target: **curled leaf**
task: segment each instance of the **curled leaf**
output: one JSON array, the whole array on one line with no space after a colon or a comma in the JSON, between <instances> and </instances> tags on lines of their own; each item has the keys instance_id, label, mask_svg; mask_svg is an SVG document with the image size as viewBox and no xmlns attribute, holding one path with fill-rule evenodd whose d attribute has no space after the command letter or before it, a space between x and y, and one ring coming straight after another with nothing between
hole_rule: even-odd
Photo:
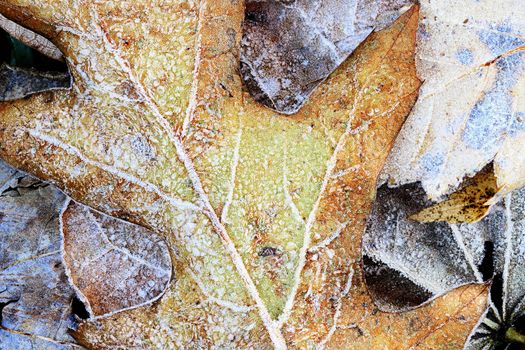
<instances>
[{"instance_id":1,"label":"curled leaf","mask_svg":"<svg viewBox=\"0 0 525 350\"><path fill-rule=\"evenodd\" d=\"M10 35L26 45L32 48L54 60L61 61L64 59L62 54L60 51L53 43L42 36L27 29L8 19L2 15L0 15L0 29L2 29Z\"/></svg>"}]
</instances>

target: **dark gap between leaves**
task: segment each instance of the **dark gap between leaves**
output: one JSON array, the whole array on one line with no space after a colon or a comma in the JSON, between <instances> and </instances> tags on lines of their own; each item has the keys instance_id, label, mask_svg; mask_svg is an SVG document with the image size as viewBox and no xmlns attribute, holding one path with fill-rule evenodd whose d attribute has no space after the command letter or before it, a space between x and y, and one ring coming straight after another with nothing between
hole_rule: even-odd
<instances>
[{"instance_id":1,"label":"dark gap between leaves","mask_svg":"<svg viewBox=\"0 0 525 350\"><path fill-rule=\"evenodd\" d=\"M62 89L69 89L71 86L71 77L66 62L55 60L28 46L5 31L0 28L0 101L9 101L23 98L35 93L51 90Z\"/></svg>"},{"instance_id":2,"label":"dark gap between leaves","mask_svg":"<svg viewBox=\"0 0 525 350\"><path fill-rule=\"evenodd\" d=\"M13 300L9 300L6 302L0 302L0 325L2 325L3 321L3 311L6 306L10 304L18 302L19 299L15 299Z\"/></svg>"},{"instance_id":3,"label":"dark gap between leaves","mask_svg":"<svg viewBox=\"0 0 525 350\"><path fill-rule=\"evenodd\" d=\"M363 260L366 281L369 291L373 297L382 307L386 311L403 311L420 305L432 297L432 293L417 285L397 271L391 268L387 265L381 262L374 261L371 257L364 255Z\"/></svg>"},{"instance_id":4,"label":"dark gap between leaves","mask_svg":"<svg viewBox=\"0 0 525 350\"><path fill-rule=\"evenodd\" d=\"M86 308L85 304L76 296L74 296L72 300L71 308L72 314L83 320L85 320L89 318L90 317L89 313Z\"/></svg>"},{"instance_id":5,"label":"dark gap between leaves","mask_svg":"<svg viewBox=\"0 0 525 350\"><path fill-rule=\"evenodd\" d=\"M490 241L485 241L484 248L485 254L482 261L478 267L478 269L482 275L484 281L491 279L494 275L494 243Z\"/></svg>"}]
</instances>

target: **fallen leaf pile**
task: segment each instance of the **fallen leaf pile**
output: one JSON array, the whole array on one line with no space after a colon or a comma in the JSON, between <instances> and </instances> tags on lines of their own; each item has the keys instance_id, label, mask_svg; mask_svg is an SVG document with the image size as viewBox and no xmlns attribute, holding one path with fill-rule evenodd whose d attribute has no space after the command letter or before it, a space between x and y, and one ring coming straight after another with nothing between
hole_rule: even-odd
<instances>
[{"instance_id":1,"label":"fallen leaf pile","mask_svg":"<svg viewBox=\"0 0 525 350\"><path fill-rule=\"evenodd\" d=\"M408 216L429 204L421 184L411 184L392 189L382 185L379 191L364 239L364 267L369 290L381 309L391 311L408 310L459 286L471 283L480 283L491 278L491 297L487 313L470 337L466 349L495 349L504 348L513 349L512 343L522 343L523 321L525 302L525 279L523 266L525 255L523 251L525 232L523 228L523 206L525 191L521 189L507 195L503 201L499 202L483 220L474 224L452 224L444 222L420 223L409 220Z\"/></svg>"},{"instance_id":2,"label":"fallen leaf pile","mask_svg":"<svg viewBox=\"0 0 525 350\"><path fill-rule=\"evenodd\" d=\"M0 167L0 215L1 219L0 230L1 243L0 248L0 308L1 313L0 344L2 349L50 349L55 350L72 349L77 347L67 329L76 325L72 315L71 304L75 293L67 278L61 257L61 248L59 230L59 212L67 198L51 185L47 185L16 171L1 162Z\"/></svg>"},{"instance_id":3,"label":"fallen leaf pile","mask_svg":"<svg viewBox=\"0 0 525 350\"><path fill-rule=\"evenodd\" d=\"M466 265L447 269L448 261L443 262L443 285L419 284L412 274L425 273L397 254L366 237L364 260L360 250L369 212L381 217L382 195L374 206L377 181L396 137L417 100L420 84L416 71L416 39L420 7L403 8L409 1L357 1L367 12L345 28L334 27L329 36L322 30L341 1L331 1L324 9L320 2L281 2L269 9L269 2L247 1L246 35L242 42L244 2L224 0L179 1L174 3L158 0L75 3L15 0L0 0L0 13L51 40L63 54L73 79L71 89L44 92L0 104L0 157L12 165L54 185L43 184L5 167L0 173L6 196L13 192L16 203L0 198L2 236L12 242L0 249L6 260L0 278L10 278L2 312L1 342L20 347L123 349L223 348L436 349L461 348L487 308L488 287L476 267L484 257L467 253L467 244L456 246L459 228L451 224L435 223L445 241L435 243L450 247L449 257L461 256ZM246 44L258 38L249 28L252 21L289 28L311 28L312 23L293 22L310 11L322 14L326 9L327 17L306 39L313 43L324 42L304 57L318 58L326 46L335 45L318 76L299 76L292 86L283 80L268 85L257 77L246 85L277 89L263 91L268 107L291 112L304 104L299 112L285 117L257 103L241 85L250 57ZM367 259L396 271L414 297L406 303L384 299L393 311L408 310L440 294L420 308L401 313L388 313L376 305L364 282L378 276L385 285L391 276L380 275L382 267L368 268ZM522 277L514 273L523 256L507 238L502 271L507 290L504 306L495 310L521 310L519 287ZM32 308L57 310L60 314L42 313L45 323L34 317L26 324L5 315L29 313ZM85 304L87 320L71 314L74 295ZM29 268L47 269L19 287L16 281ZM261 64L284 76L295 76L290 67L270 66L275 54ZM392 224L377 219L376 232L392 234ZM266 13L290 14L290 22L273 22ZM21 209L32 217L17 219L22 229L8 225ZM489 215L475 225L498 228ZM505 311L499 319L514 323L517 313ZM416 258L436 257L432 244ZM419 236L419 224L402 221ZM38 234L43 222L50 225L47 236ZM330 76L326 77L354 48L358 48ZM421 195L419 210L433 204ZM33 293L49 293L33 304ZM306 38L291 37L286 43L291 45ZM504 237L513 237L515 231L506 227ZM27 88L18 97L40 89ZM406 10L391 26L391 19ZM42 281L57 281L42 287ZM70 327L74 341L65 330Z\"/></svg>"}]
</instances>

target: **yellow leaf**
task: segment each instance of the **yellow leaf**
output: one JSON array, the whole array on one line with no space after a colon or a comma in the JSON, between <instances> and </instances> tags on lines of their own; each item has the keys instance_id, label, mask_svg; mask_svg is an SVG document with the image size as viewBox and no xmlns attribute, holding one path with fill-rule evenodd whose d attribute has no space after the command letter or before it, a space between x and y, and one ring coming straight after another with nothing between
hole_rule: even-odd
<instances>
[{"instance_id":1,"label":"yellow leaf","mask_svg":"<svg viewBox=\"0 0 525 350\"><path fill-rule=\"evenodd\" d=\"M459 190L451 194L448 199L424 209L417 213L410 216L409 219L424 223L442 221L446 221L453 224L464 223L473 223L478 221L487 215L490 209L492 202L499 190L496 177L494 174L492 164L478 173L471 179Z\"/></svg>"}]
</instances>

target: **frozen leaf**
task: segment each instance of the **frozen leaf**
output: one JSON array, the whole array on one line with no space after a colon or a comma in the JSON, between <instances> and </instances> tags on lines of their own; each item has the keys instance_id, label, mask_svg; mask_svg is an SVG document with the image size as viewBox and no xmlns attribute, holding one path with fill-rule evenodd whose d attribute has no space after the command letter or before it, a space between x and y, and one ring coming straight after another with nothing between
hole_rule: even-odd
<instances>
[{"instance_id":1,"label":"frozen leaf","mask_svg":"<svg viewBox=\"0 0 525 350\"><path fill-rule=\"evenodd\" d=\"M455 189L466 175L473 175L493 160L499 190L507 191L525 184L525 155L522 151L525 145L524 119L525 111L525 11L517 10L523 7L522 0L491 0L469 1L467 11L465 2L452 0L422 0L421 5L422 16L418 36L417 66L419 74L425 82L416 106L404 126L384 171L384 179L389 178L391 183L399 184L421 181L428 194L434 199Z\"/></svg>"},{"instance_id":2,"label":"frozen leaf","mask_svg":"<svg viewBox=\"0 0 525 350\"><path fill-rule=\"evenodd\" d=\"M6 64L2 64L0 67L0 101L7 101L19 99L38 92L60 89L66 88L70 86L70 77L67 73L57 72L47 72L43 73L32 69L25 69L10 66Z\"/></svg>"},{"instance_id":3,"label":"frozen leaf","mask_svg":"<svg viewBox=\"0 0 525 350\"><path fill-rule=\"evenodd\" d=\"M467 349L499 349L519 340L525 330L524 307L525 303L524 274L524 229L521 225L525 190L520 190L507 196L506 200L493 206L489 214L477 223L456 225L443 222L419 223L407 219L411 214L431 204L420 184L410 184L396 188L380 187L369 221L363 244L364 252L364 267L367 284L376 304L383 310L396 311L410 309L443 293L466 283L481 282L496 276L491 283L491 299L490 306L475 332L470 338Z\"/></svg>"},{"instance_id":4,"label":"frozen leaf","mask_svg":"<svg viewBox=\"0 0 525 350\"><path fill-rule=\"evenodd\" d=\"M76 80L71 92L51 92L0 105L0 155L17 166L56 183L77 200L108 214L137 223L166 238L177 279L157 303L83 323L75 335L81 343L93 348L275 348L298 347L361 348L425 346L439 348L445 335L454 343L462 343L484 309L487 291L485 286L467 286L403 316L378 312L366 290L361 265L361 238L375 192L377 177L399 130L416 99L420 83L416 75L414 57L418 7L406 12L389 28L371 35L335 73L315 91L300 113L288 118L261 107L243 91L238 70L243 3L226 0L207 0L166 5L164 1L94 2L78 7L40 1L0 1L0 10L15 19L31 17L39 20L25 23L50 37L66 56Z\"/></svg>"},{"instance_id":5,"label":"frozen leaf","mask_svg":"<svg viewBox=\"0 0 525 350\"><path fill-rule=\"evenodd\" d=\"M386 185L380 186L368 223L363 245L365 273L368 285L377 305L383 310L398 311L415 307L450 290L469 283L479 283L484 280L478 268L482 262L484 251L484 242L490 239L490 232L496 224L491 217L475 225L460 227L443 222L425 224L410 220L409 216L431 204L420 184L411 184L389 189Z\"/></svg>"},{"instance_id":6,"label":"frozen leaf","mask_svg":"<svg viewBox=\"0 0 525 350\"><path fill-rule=\"evenodd\" d=\"M247 0L246 5L246 16L243 28L243 38L241 44L241 73L248 88L256 100L271 108L283 113L290 114L297 112L317 86L323 82L374 29L382 29L391 23L415 1L411 0L296 0L289 1L272 0Z\"/></svg>"},{"instance_id":7,"label":"frozen leaf","mask_svg":"<svg viewBox=\"0 0 525 350\"><path fill-rule=\"evenodd\" d=\"M477 222L487 215L492 204L498 200L495 197L498 192L497 180L494 174L493 168L490 164L482 171L476 174L472 179L468 179L463 187L450 195L448 199L424 209L410 216L409 219L424 223L440 221L445 221L452 224Z\"/></svg>"},{"instance_id":8,"label":"frozen leaf","mask_svg":"<svg viewBox=\"0 0 525 350\"><path fill-rule=\"evenodd\" d=\"M18 181L18 179L24 177L24 174L19 172L2 161L0 161L0 194L10 187L14 187Z\"/></svg>"},{"instance_id":9,"label":"frozen leaf","mask_svg":"<svg viewBox=\"0 0 525 350\"><path fill-rule=\"evenodd\" d=\"M496 278L491 293L495 307L490 310L485 318L471 337L468 349L496 349L500 348L517 349L525 343L525 229L525 187L508 195L505 200L506 228L498 234L495 255ZM510 345L515 343L515 347Z\"/></svg>"},{"instance_id":10,"label":"frozen leaf","mask_svg":"<svg viewBox=\"0 0 525 350\"><path fill-rule=\"evenodd\" d=\"M61 216L64 245L64 261L73 284L82 295L88 310L94 317L141 306L159 299L167 287L171 277L171 262L168 249L165 243L153 233L139 226L122 221L91 210L80 204L71 201Z\"/></svg>"},{"instance_id":11,"label":"frozen leaf","mask_svg":"<svg viewBox=\"0 0 525 350\"><path fill-rule=\"evenodd\" d=\"M65 196L55 188L23 175L0 163L0 178L11 176L11 184L3 190L0 199L0 334L1 349L48 349L65 350L79 347L67 332L69 327L75 326L71 308L74 292L68 283L61 257L58 214L65 201Z\"/></svg>"}]
</instances>

